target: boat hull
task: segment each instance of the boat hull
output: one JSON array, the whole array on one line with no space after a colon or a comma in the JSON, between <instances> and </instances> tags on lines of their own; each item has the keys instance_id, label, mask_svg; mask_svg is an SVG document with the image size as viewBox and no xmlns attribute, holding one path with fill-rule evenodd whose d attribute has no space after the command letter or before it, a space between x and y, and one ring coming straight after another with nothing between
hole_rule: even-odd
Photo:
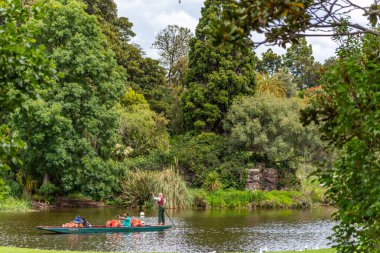
<instances>
[{"instance_id":1,"label":"boat hull","mask_svg":"<svg viewBox=\"0 0 380 253\"><path fill-rule=\"evenodd\" d=\"M169 229L173 226L164 226L166 225L155 226L145 225L147 226L139 227L113 227L97 226L93 226L89 228L72 228L56 226L40 226L36 227L36 229L55 233L66 234L82 234L105 233L120 233L143 232L160 231L164 230Z\"/></svg>"}]
</instances>

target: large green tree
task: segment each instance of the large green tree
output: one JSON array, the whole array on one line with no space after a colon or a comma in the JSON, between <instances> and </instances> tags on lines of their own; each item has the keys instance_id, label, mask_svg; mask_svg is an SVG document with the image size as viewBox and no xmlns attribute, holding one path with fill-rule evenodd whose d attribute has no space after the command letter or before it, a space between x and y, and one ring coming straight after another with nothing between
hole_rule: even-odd
<instances>
[{"instance_id":1,"label":"large green tree","mask_svg":"<svg viewBox=\"0 0 380 253\"><path fill-rule=\"evenodd\" d=\"M125 80L115 59L115 55L110 48L95 16L91 16L86 13L84 4L73 0L65 1L43 0L43 24L40 24L41 33L37 42L45 44L50 58L56 63L57 69L64 74L57 86L46 91L42 99L24 103L24 110L15 115L14 121L21 135L26 138L31 150L25 154L25 167L40 181L43 175L61 186L63 190L70 192L79 191L98 199L107 197L116 190L120 170L111 160L114 148L118 141L117 133L119 116L114 107L124 93Z\"/></svg>"},{"instance_id":2,"label":"large green tree","mask_svg":"<svg viewBox=\"0 0 380 253\"><path fill-rule=\"evenodd\" d=\"M18 155L18 151L25 146L24 142L15 136L9 128L9 117L11 113L18 109L25 100L38 97L38 91L40 87L45 87L50 86L55 82L56 74L54 66L45 54L44 47L36 43L35 36L39 33L35 25L28 22L33 17L36 21L40 9L36 6L32 8L23 6L20 0L0 1L0 104L0 199L5 185L3 179L6 174L6 170L10 170L10 165L15 165L19 163Z\"/></svg>"},{"instance_id":3,"label":"large green tree","mask_svg":"<svg viewBox=\"0 0 380 253\"><path fill-rule=\"evenodd\" d=\"M337 158L331 165L321 169L322 180L328 188L327 194L339 208L334 217L337 223L334 229L333 239L338 248L338 252L380 252L380 203L379 199L380 193L380 62L379 58L380 46L380 40L378 36L368 35L361 40L351 37L344 39L335 62L331 63L323 80L322 90L310 98L309 106L303 112L303 121L307 124L314 122L318 124L324 139L330 143L330 147L338 153Z\"/></svg>"},{"instance_id":4,"label":"large green tree","mask_svg":"<svg viewBox=\"0 0 380 253\"><path fill-rule=\"evenodd\" d=\"M255 85L254 70L255 56L251 50L239 48L233 46L227 49L218 48L213 46L208 38L202 31L208 24L211 19L219 15L223 8L229 8L225 1L215 0L206 0L201 12L202 16L196 29L195 38L190 40L189 66L186 81L186 85L188 89L183 98L183 106L185 124L188 129L193 129L211 131L222 131L221 121L231 104L234 98L241 95L253 94Z\"/></svg>"}]
</instances>

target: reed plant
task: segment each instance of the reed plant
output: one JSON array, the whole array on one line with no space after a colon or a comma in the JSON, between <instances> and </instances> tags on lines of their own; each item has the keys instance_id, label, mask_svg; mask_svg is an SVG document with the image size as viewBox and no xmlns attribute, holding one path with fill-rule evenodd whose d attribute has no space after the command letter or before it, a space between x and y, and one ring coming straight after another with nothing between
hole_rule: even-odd
<instances>
[{"instance_id":1,"label":"reed plant","mask_svg":"<svg viewBox=\"0 0 380 253\"><path fill-rule=\"evenodd\" d=\"M173 166L162 170L156 171L138 170L129 172L125 180L122 184L122 196L123 202L126 206L134 208L140 208L150 206L149 203L153 200L151 194L152 192L156 194L162 192L167 202L166 205L167 208L184 208L192 206L192 197L190 192L187 187L186 183L178 171Z\"/></svg>"},{"instance_id":2,"label":"reed plant","mask_svg":"<svg viewBox=\"0 0 380 253\"><path fill-rule=\"evenodd\" d=\"M26 212L31 210L30 201L25 200L21 199L17 199L12 197L7 197L9 198L2 199L0 202L0 212Z\"/></svg>"}]
</instances>

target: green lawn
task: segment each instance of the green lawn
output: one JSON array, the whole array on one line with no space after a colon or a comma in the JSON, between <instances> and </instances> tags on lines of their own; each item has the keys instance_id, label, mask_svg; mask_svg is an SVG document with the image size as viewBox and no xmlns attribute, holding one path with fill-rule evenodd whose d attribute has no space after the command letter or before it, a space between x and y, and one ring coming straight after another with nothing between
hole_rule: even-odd
<instances>
[{"instance_id":1,"label":"green lawn","mask_svg":"<svg viewBox=\"0 0 380 253\"><path fill-rule=\"evenodd\" d=\"M103 253L101 252L93 252L73 251L61 251L49 250L31 249L25 248L5 247L1 247L0 245L0 253ZM335 253L336 251L332 249L322 249L318 250L312 250L302 251L304 252L323 253ZM280 253L294 253L294 251L283 251ZM272 252L267 252L270 253Z\"/></svg>"}]
</instances>

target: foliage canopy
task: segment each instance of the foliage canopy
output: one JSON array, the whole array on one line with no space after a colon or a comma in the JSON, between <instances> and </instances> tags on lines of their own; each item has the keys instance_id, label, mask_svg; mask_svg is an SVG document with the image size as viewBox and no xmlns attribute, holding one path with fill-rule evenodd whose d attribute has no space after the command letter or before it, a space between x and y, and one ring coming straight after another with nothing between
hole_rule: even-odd
<instances>
[{"instance_id":1,"label":"foliage canopy","mask_svg":"<svg viewBox=\"0 0 380 253\"><path fill-rule=\"evenodd\" d=\"M379 220L380 208L378 196L380 195L380 107L380 66L379 58L380 42L379 37L368 35L359 40L352 37L347 38L341 46L338 59L329 69L324 78L322 89L311 98L308 106L302 113L302 119L307 124L314 122L320 125L320 130L324 139L328 141L333 149L337 150L338 156L332 165L320 171L324 184L328 187L328 196L335 202L339 209L335 214L334 218L338 223L334 228L335 233L333 238L340 252L379 252L380 246L380 227Z\"/></svg>"}]
</instances>

